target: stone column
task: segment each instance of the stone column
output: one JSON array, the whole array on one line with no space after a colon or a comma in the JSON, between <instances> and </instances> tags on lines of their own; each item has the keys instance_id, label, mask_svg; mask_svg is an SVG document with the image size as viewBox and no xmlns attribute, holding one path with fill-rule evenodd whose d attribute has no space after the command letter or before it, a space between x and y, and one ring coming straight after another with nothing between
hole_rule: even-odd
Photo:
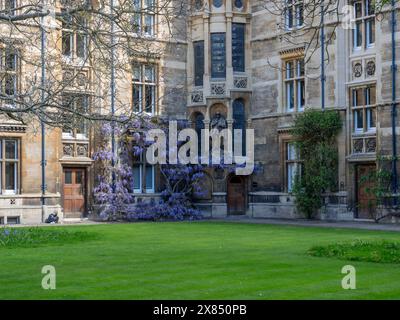
<instances>
[{"instance_id":1,"label":"stone column","mask_svg":"<svg viewBox=\"0 0 400 320\"><path fill-rule=\"evenodd\" d=\"M194 57L193 42L190 38L188 41L187 61L186 65L188 84L188 89L187 104L189 105L192 103L191 98L191 92L193 91L194 83ZM192 26L191 19L189 19L189 24L188 28L191 33L192 29Z\"/></svg>"},{"instance_id":2,"label":"stone column","mask_svg":"<svg viewBox=\"0 0 400 320\"><path fill-rule=\"evenodd\" d=\"M228 90L233 87L233 76L232 57L232 12L228 12L229 5L229 3L231 7L231 1L227 0L226 24L226 78L227 94L229 94Z\"/></svg>"},{"instance_id":3,"label":"stone column","mask_svg":"<svg viewBox=\"0 0 400 320\"><path fill-rule=\"evenodd\" d=\"M208 9L209 7L206 1L203 17L204 24L203 22L204 42L204 66L203 87L204 99L206 98L205 97L210 95L210 72L209 74L210 66L210 49L209 18L209 11Z\"/></svg>"}]
</instances>

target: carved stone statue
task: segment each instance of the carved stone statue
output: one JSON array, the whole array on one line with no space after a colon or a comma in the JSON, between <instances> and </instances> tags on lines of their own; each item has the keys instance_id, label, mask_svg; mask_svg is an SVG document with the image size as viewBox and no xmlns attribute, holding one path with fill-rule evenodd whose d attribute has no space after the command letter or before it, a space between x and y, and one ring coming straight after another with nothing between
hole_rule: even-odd
<instances>
[{"instance_id":1,"label":"carved stone statue","mask_svg":"<svg viewBox=\"0 0 400 320\"><path fill-rule=\"evenodd\" d=\"M212 119L210 125L211 123L211 128L214 129L214 128L220 130L227 128L227 124L226 119L222 116L220 112L217 112L213 118Z\"/></svg>"}]
</instances>

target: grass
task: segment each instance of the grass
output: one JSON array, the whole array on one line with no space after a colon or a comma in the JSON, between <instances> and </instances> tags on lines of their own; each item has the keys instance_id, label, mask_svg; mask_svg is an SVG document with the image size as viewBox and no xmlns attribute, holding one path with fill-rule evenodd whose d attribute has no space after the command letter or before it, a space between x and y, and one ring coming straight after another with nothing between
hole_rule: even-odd
<instances>
[{"instance_id":1,"label":"grass","mask_svg":"<svg viewBox=\"0 0 400 320\"><path fill-rule=\"evenodd\" d=\"M378 241L369 241L357 240L352 242L331 244L324 246L318 246L312 247L309 251L310 255L318 257L336 257L343 260L356 261L363 261L379 263L393 263L400 264L400 242Z\"/></svg>"},{"instance_id":2,"label":"grass","mask_svg":"<svg viewBox=\"0 0 400 320\"><path fill-rule=\"evenodd\" d=\"M85 231L74 231L58 228L46 228L33 227L29 228L0 228L0 248L3 247L7 248L24 247L31 248L42 245L62 245L77 242L87 241L96 237L96 233L89 233Z\"/></svg>"},{"instance_id":3,"label":"grass","mask_svg":"<svg viewBox=\"0 0 400 320\"><path fill-rule=\"evenodd\" d=\"M359 239L363 241L399 241L400 234L393 232L285 226L215 222L187 222L181 223L143 223L61 227L47 227L77 232L81 231L98 234L96 238L85 241L66 243L61 246L43 244L34 248L17 247L12 249L0 248L0 299L400 299L400 268L391 264L375 263L360 261L346 261L334 258L311 257L307 252L311 247ZM344 264L352 264L357 270L357 290L342 290L341 285L342 276L341 271ZM42 290L41 285L42 277L41 270L44 265L53 265L57 272L57 290Z\"/></svg>"}]
</instances>

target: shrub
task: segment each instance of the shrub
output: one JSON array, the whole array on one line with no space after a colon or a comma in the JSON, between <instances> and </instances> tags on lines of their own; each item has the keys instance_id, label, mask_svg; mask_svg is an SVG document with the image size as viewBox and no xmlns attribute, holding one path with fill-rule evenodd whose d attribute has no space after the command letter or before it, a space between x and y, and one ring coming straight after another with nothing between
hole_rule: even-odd
<instances>
[{"instance_id":1,"label":"shrub","mask_svg":"<svg viewBox=\"0 0 400 320\"><path fill-rule=\"evenodd\" d=\"M378 241L372 241L354 240L356 241L335 244L331 244L324 246L313 246L308 252L309 255L317 257L334 257L342 260L359 261L382 263L400 263L400 242L391 242L382 240Z\"/></svg>"},{"instance_id":2,"label":"shrub","mask_svg":"<svg viewBox=\"0 0 400 320\"><path fill-rule=\"evenodd\" d=\"M297 174L293 188L293 193L296 197L295 201L297 209L308 218L313 218L323 204L323 195L326 191L335 189L337 178L337 164L338 158L337 154L336 137L342 126L340 115L334 111L308 110L296 117L293 131L293 135L296 140L296 147L302 162L301 169Z\"/></svg>"}]
</instances>

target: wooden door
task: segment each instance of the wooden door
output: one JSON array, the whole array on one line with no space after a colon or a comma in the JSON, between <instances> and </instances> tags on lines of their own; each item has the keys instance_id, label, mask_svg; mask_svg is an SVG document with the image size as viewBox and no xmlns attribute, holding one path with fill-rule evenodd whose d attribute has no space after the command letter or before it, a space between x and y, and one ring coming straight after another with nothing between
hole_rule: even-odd
<instances>
[{"instance_id":1,"label":"wooden door","mask_svg":"<svg viewBox=\"0 0 400 320\"><path fill-rule=\"evenodd\" d=\"M234 176L228 180L227 193L227 200L228 210L229 214L245 214L245 189L244 180L242 177Z\"/></svg>"},{"instance_id":2,"label":"wooden door","mask_svg":"<svg viewBox=\"0 0 400 320\"><path fill-rule=\"evenodd\" d=\"M373 218L373 214L376 209L376 198L374 194L374 179L373 179L376 169L376 165L358 165L357 168L357 218L362 219L369 219Z\"/></svg>"},{"instance_id":3,"label":"wooden door","mask_svg":"<svg viewBox=\"0 0 400 320\"><path fill-rule=\"evenodd\" d=\"M85 169L81 168L64 168L63 177L63 182L64 210L66 218L81 218L85 211L85 183L86 179L85 174Z\"/></svg>"}]
</instances>

